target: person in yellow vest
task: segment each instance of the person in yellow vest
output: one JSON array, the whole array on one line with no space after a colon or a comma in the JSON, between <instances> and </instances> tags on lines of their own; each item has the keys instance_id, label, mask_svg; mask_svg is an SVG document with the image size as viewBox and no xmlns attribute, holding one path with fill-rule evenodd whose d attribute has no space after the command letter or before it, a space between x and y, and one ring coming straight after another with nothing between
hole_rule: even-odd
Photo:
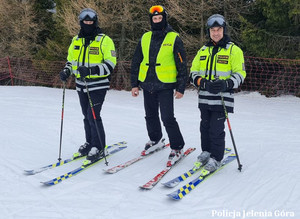
<instances>
[{"instance_id":1,"label":"person in yellow vest","mask_svg":"<svg viewBox=\"0 0 300 219\"><path fill-rule=\"evenodd\" d=\"M199 107L201 115L200 131L201 135L201 144L202 152L198 157L198 162L207 170L211 172L220 167L224 155L225 143L225 114L222 102L222 95L223 97L227 112L233 113L234 105L233 89L240 87L246 76L243 53L241 49L231 41L227 34L227 28L225 19L222 15L214 14L208 18L206 26L209 39L208 43L199 50L192 63L190 75L190 80L193 85L199 88Z\"/></svg>"},{"instance_id":2,"label":"person in yellow vest","mask_svg":"<svg viewBox=\"0 0 300 219\"><path fill-rule=\"evenodd\" d=\"M98 25L98 15L93 9L87 8L81 11L79 15L80 31L78 35L74 37L68 51L67 62L64 69L60 73L61 80L65 82L71 74L74 74L76 81L76 89L79 96L80 104L82 110L86 141L78 150L80 154L87 155L87 159L92 161L99 158L104 155L104 149L106 144L105 133L100 113L107 91L110 86L110 76L116 64L116 56L114 43L111 38L102 32ZM89 101L89 97L87 93L87 88L89 93L91 101L93 105L94 113L92 111Z\"/></svg>"},{"instance_id":3,"label":"person in yellow vest","mask_svg":"<svg viewBox=\"0 0 300 219\"><path fill-rule=\"evenodd\" d=\"M149 11L151 27L151 31L144 33L137 46L132 60L131 71L131 84L132 88L131 92L133 97L139 96L139 85L143 90L146 125L150 140L145 146L146 154L163 147L165 145L159 117L159 109L161 114L161 119L166 130L170 142L171 152L168 158L167 166L171 166L181 158L183 154L183 148L185 143L177 122L174 116L174 98L179 99L183 97L188 76L186 64L186 55L182 40L180 39L179 34L174 31L167 21L167 13L163 6L157 5L151 7Z\"/></svg>"}]
</instances>

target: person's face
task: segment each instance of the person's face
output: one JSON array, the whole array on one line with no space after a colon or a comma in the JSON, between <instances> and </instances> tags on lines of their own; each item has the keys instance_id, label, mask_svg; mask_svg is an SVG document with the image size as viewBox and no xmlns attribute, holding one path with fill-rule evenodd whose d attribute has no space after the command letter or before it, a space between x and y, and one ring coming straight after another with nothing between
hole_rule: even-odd
<instances>
[{"instance_id":1,"label":"person's face","mask_svg":"<svg viewBox=\"0 0 300 219\"><path fill-rule=\"evenodd\" d=\"M91 21L83 20L83 23L88 25L92 25L94 22L95 21Z\"/></svg>"},{"instance_id":2,"label":"person's face","mask_svg":"<svg viewBox=\"0 0 300 219\"><path fill-rule=\"evenodd\" d=\"M209 29L210 33L210 38L216 43L218 43L223 37L224 32L224 28L222 27L213 27Z\"/></svg>"},{"instance_id":3,"label":"person's face","mask_svg":"<svg viewBox=\"0 0 300 219\"><path fill-rule=\"evenodd\" d=\"M158 23L162 21L163 17L163 15L156 15L152 17L153 24L154 23Z\"/></svg>"}]
</instances>

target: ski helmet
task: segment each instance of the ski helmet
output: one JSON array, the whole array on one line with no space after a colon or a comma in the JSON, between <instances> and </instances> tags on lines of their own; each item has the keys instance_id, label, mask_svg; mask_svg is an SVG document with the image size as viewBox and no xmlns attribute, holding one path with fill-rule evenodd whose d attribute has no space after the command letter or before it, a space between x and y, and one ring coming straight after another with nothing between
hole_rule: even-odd
<instances>
[{"instance_id":1,"label":"ski helmet","mask_svg":"<svg viewBox=\"0 0 300 219\"><path fill-rule=\"evenodd\" d=\"M149 14L151 18L152 17L156 15L161 15L166 16L167 14L167 13L164 7L160 5L154 5L156 6L152 6L149 10Z\"/></svg>"},{"instance_id":2,"label":"ski helmet","mask_svg":"<svg viewBox=\"0 0 300 219\"><path fill-rule=\"evenodd\" d=\"M82 20L90 21L94 21L97 27L98 21L98 16L96 11L90 8L86 8L84 9L80 12L79 17L78 16L80 22L84 21Z\"/></svg>"},{"instance_id":3,"label":"ski helmet","mask_svg":"<svg viewBox=\"0 0 300 219\"><path fill-rule=\"evenodd\" d=\"M224 29L224 35L226 32L226 22L224 16L223 16L219 14L215 14L211 16L210 16L207 21L206 28L207 26L207 31L208 35L210 34L209 31L210 28L215 27L223 27Z\"/></svg>"},{"instance_id":4,"label":"ski helmet","mask_svg":"<svg viewBox=\"0 0 300 219\"><path fill-rule=\"evenodd\" d=\"M167 13L164 7L160 5L155 5L150 8L149 11L150 22L152 30L161 30L165 28L168 25L167 20ZM162 21L158 23L153 23L152 17L158 15L162 15L163 17Z\"/></svg>"}]
</instances>

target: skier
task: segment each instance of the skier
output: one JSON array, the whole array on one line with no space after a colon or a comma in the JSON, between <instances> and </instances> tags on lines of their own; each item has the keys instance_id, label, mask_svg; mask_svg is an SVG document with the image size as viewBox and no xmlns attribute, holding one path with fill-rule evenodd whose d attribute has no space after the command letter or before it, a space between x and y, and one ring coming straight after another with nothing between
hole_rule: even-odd
<instances>
[{"instance_id":1,"label":"skier","mask_svg":"<svg viewBox=\"0 0 300 219\"><path fill-rule=\"evenodd\" d=\"M105 138L105 133L100 113L107 91L110 86L110 76L116 64L116 56L114 43L110 37L104 34L98 26L98 15L93 9L85 8L80 12L79 17L80 31L78 35L74 37L68 51L67 62L64 69L60 73L60 77L62 81L66 81L71 74L74 74L76 79L76 89L79 97L81 108L82 110L86 141L83 145L81 145L78 151L81 155L87 155L87 159L92 161L100 158L104 155L104 151L106 143ZM95 114L93 115L88 96L86 86L87 86ZM99 133L96 132L98 127Z\"/></svg>"},{"instance_id":2,"label":"skier","mask_svg":"<svg viewBox=\"0 0 300 219\"><path fill-rule=\"evenodd\" d=\"M133 97L139 96L139 85L143 90L145 115L147 129L150 140L145 146L146 154L164 146L164 141L162 133L158 110L160 109L161 119L168 135L170 143L171 152L168 158L167 166L171 166L181 158L183 154L184 141L177 122L174 116L174 98L179 99L183 97L187 79L186 55L183 43L179 36L167 22L167 13L163 6L157 5L151 7L149 11L151 30L143 35L137 46L132 60L131 71L131 82L132 88L131 92Z\"/></svg>"},{"instance_id":3,"label":"skier","mask_svg":"<svg viewBox=\"0 0 300 219\"><path fill-rule=\"evenodd\" d=\"M199 50L192 63L190 78L191 83L195 86L199 88L199 107L201 114L201 120L200 127L202 152L197 159L204 167L208 171L212 172L219 168L224 155L225 143L225 114L222 102L222 95L226 106L227 112L233 113L234 103L233 90L239 87L244 81L246 75L243 52L238 46L231 42L227 32L227 28L225 19L222 15L214 14L208 18L206 26L209 38L209 42Z\"/></svg>"}]
</instances>

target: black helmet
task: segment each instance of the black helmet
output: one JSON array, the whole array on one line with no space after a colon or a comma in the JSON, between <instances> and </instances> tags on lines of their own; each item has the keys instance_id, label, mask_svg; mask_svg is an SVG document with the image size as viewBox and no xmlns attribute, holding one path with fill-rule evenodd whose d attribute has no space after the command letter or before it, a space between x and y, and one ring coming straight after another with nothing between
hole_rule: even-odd
<instances>
[{"instance_id":1,"label":"black helmet","mask_svg":"<svg viewBox=\"0 0 300 219\"><path fill-rule=\"evenodd\" d=\"M149 10L149 14L151 27L152 30L162 30L166 28L168 24L167 21L167 13L164 7L160 5L154 5L156 6L152 6ZM152 17L158 15L162 15L163 17L162 21L158 23L153 23Z\"/></svg>"},{"instance_id":2,"label":"black helmet","mask_svg":"<svg viewBox=\"0 0 300 219\"><path fill-rule=\"evenodd\" d=\"M223 27L224 29L224 35L226 32L226 22L224 16L223 16L219 14L215 14L213 15L208 18L206 26L207 28L208 36L209 34L209 29L213 27Z\"/></svg>"},{"instance_id":3,"label":"black helmet","mask_svg":"<svg viewBox=\"0 0 300 219\"><path fill-rule=\"evenodd\" d=\"M152 6L149 10L149 14L151 18L152 17L156 15L163 15L165 18L167 15L167 13L164 7L160 5L154 5L156 6Z\"/></svg>"},{"instance_id":4,"label":"black helmet","mask_svg":"<svg viewBox=\"0 0 300 219\"><path fill-rule=\"evenodd\" d=\"M80 12L79 17L78 16L80 22L82 22L84 20L90 21L94 21L96 24L97 26L98 20L98 16L96 11L90 8L86 8L84 9Z\"/></svg>"}]
</instances>

